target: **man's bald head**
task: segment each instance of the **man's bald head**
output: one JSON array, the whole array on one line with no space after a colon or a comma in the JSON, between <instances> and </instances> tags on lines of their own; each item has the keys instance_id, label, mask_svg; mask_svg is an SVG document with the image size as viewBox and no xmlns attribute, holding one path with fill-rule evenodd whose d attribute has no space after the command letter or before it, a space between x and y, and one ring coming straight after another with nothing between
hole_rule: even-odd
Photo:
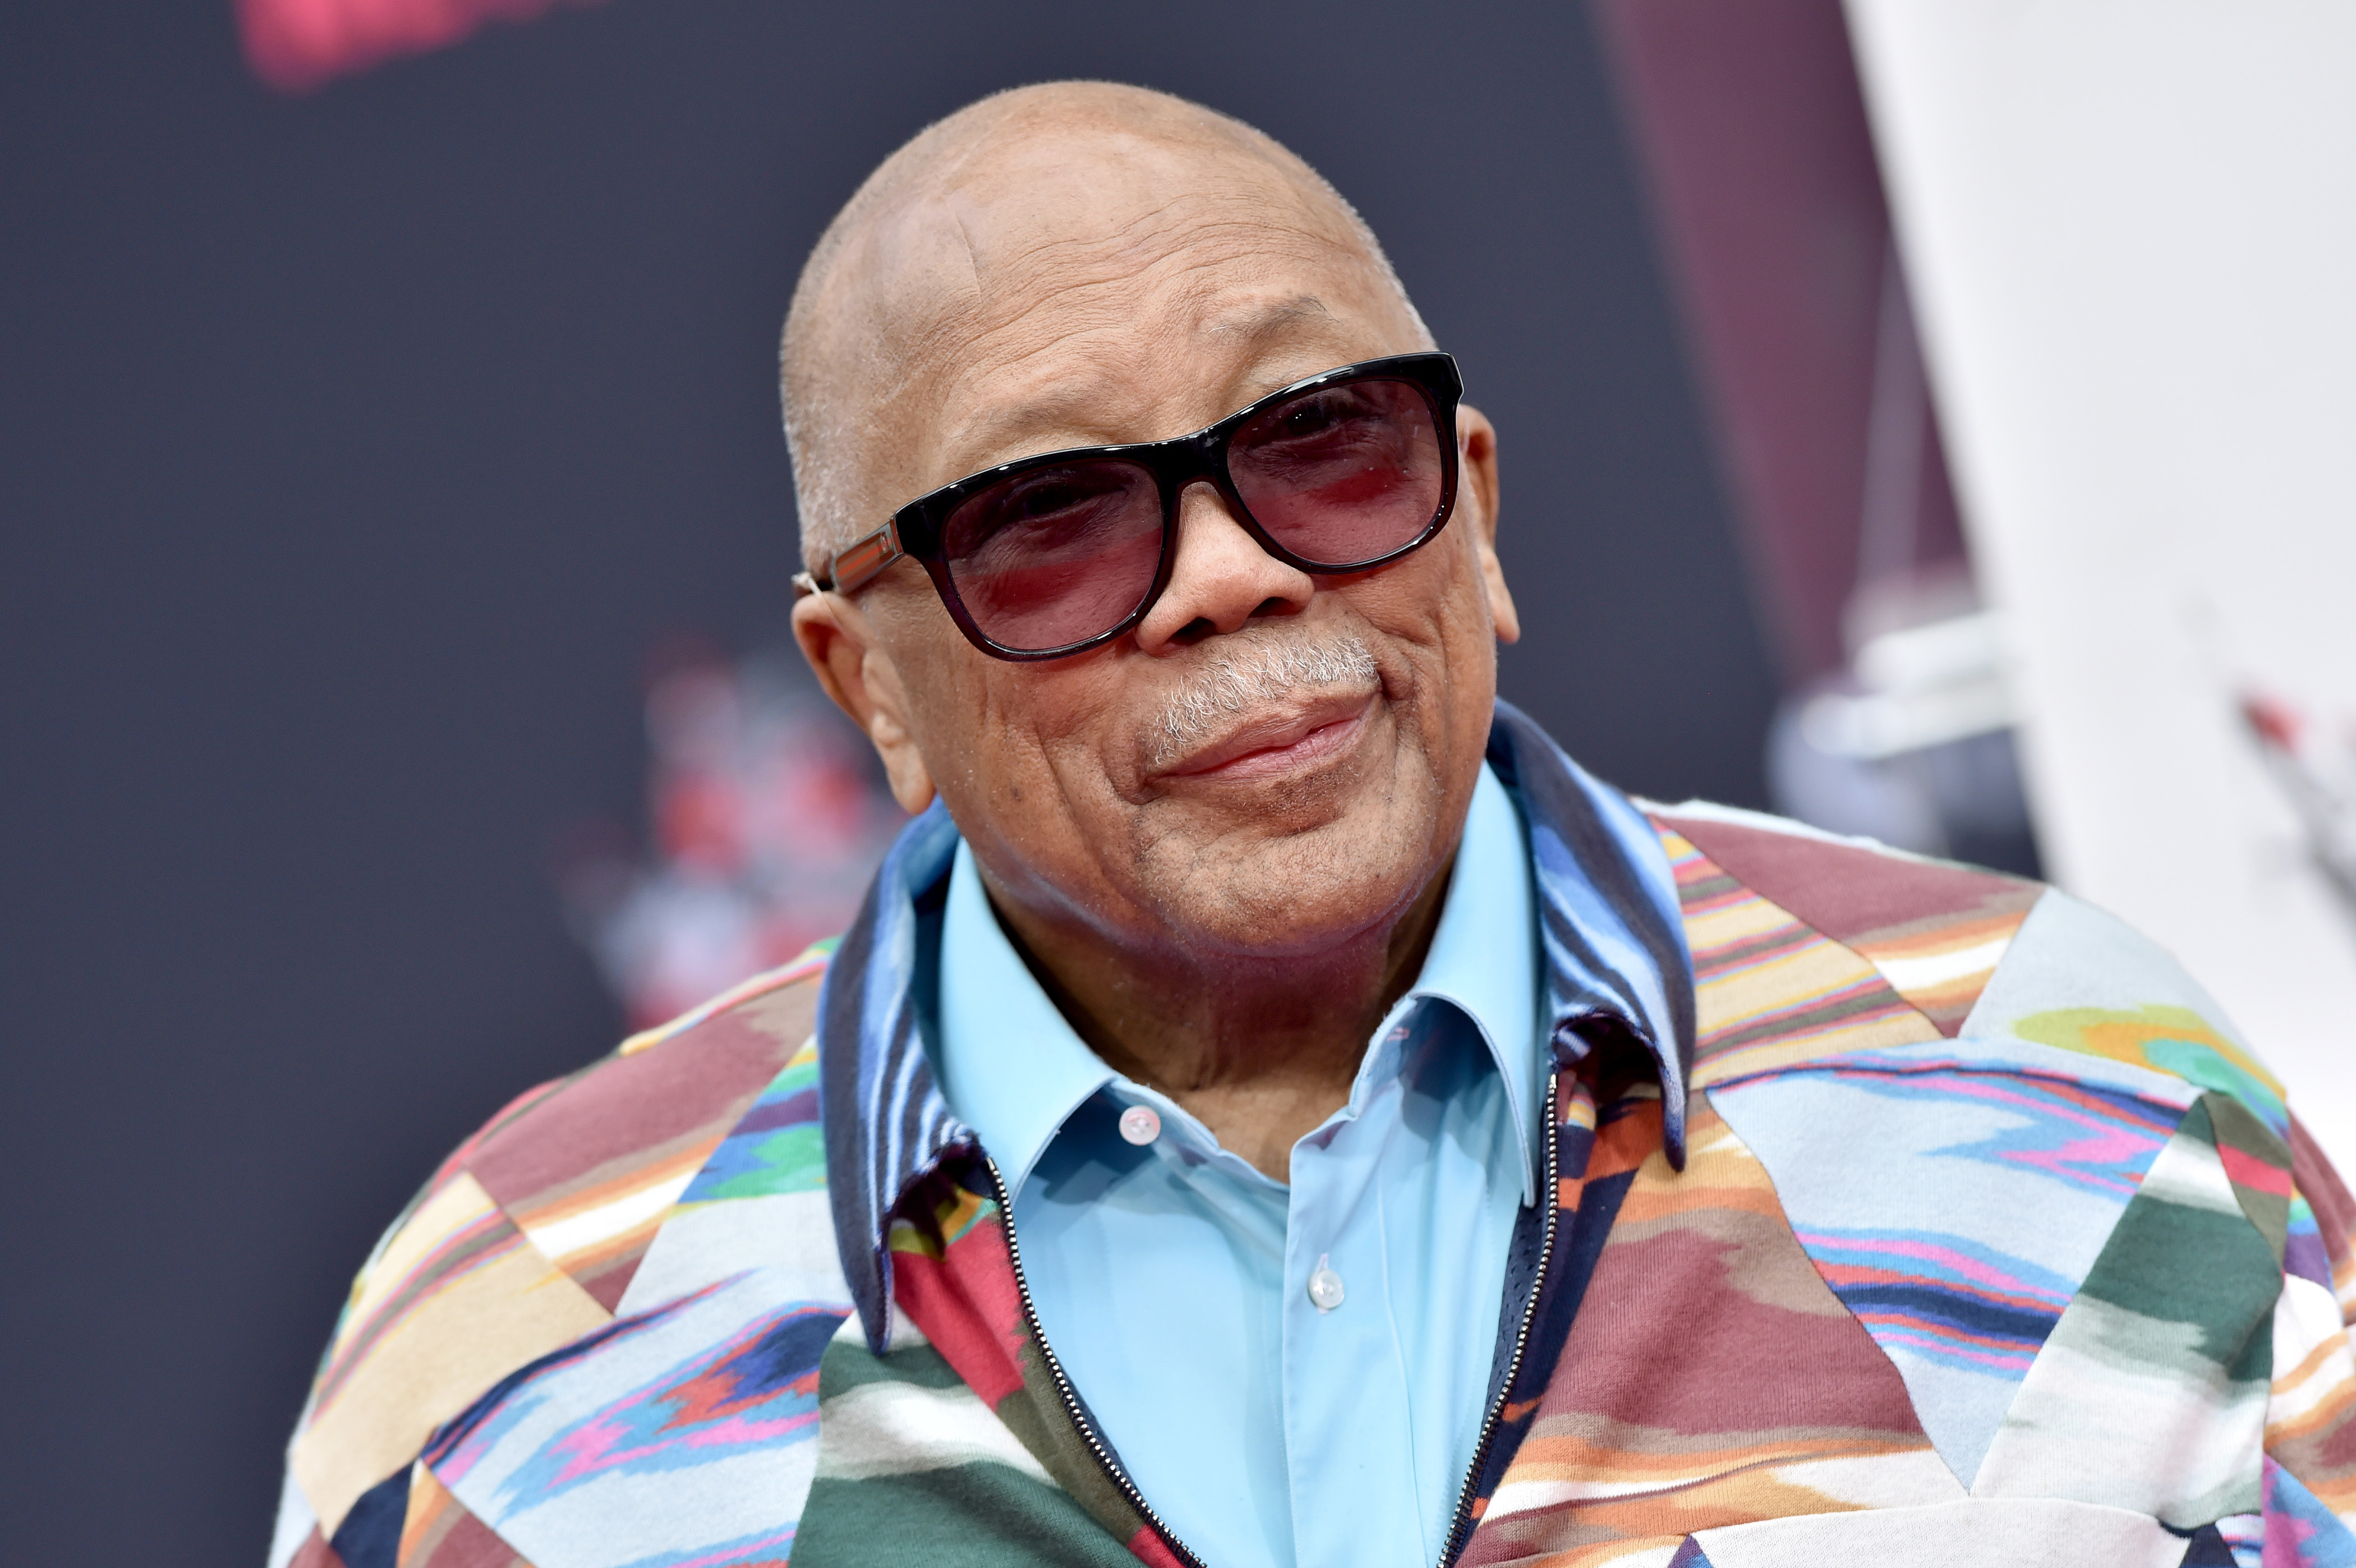
<instances>
[{"instance_id":1,"label":"man's bald head","mask_svg":"<svg viewBox=\"0 0 2356 1568\"><path fill-rule=\"evenodd\" d=\"M1431 341L1375 238L1351 206L1299 156L1245 124L1168 94L1109 82L1061 82L1012 90L978 102L922 131L874 171L825 231L805 266L785 326L780 361L786 432L795 467L804 561L814 569L912 497L904 421L926 418L963 350L1012 330L1037 330L1039 311L1059 312L1058 330L1085 335L1096 319L1131 309L1124 292L1141 271L1160 268L1182 290L1189 269L1231 269L1248 255L1314 252L1344 257L1399 316L1419 347ZM1323 302L1305 296L1270 308L1319 311Z\"/></svg>"}]
</instances>

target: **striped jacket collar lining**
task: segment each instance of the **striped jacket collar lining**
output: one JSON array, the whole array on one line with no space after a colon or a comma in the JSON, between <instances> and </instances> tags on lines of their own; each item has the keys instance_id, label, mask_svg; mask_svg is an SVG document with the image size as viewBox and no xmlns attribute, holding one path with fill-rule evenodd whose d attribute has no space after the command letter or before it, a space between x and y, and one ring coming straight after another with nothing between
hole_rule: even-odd
<instances>
[{"instance_id":1,"label":"striped jacket collar lining","mask_svg":"<svg viewBox=\"0 0 2356 1568\"><path fill-rule=\"evenodd\" d=\"M925 1040L932 1029L941 903L958 834L937 801L899 834L827 970L819 1005L821 1112L836 1235L848 1283L871 1345L881 1354L891 1318L892 1278L885 1228L901 1195L953 1148L976 1146L973 1133L950 1112L935 1078ZM1590 778L1523 714L1499 702L1486 756L1516 803L1529 832L1550 1043L1558 1065L1569 1065L1611 1034L1631 1035L1650 1057L1660 1078L1668 1157L1682 1166L1686 1105L1695 1035L1693 975L1673 881L1649 823L1624 797Z\"/></svg>"}]
</instances>

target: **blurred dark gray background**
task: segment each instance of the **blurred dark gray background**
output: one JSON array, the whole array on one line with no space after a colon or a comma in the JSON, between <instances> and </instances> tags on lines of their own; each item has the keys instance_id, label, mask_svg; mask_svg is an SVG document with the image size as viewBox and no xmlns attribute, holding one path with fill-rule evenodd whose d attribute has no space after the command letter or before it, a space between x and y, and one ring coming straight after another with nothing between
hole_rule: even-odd
<instances>
[{"instance_id":1,"label":"blurred dark gray background","mask_svg":"<svg viewBox=\"0 0 2356 1568\"><path fill-rule=\"evenodd\" d=\"M259 1564L284 1439L354 1266L438 1156L513 1092L606 1050L619 1017L562 920L549 857L567 822L639 814L641 666L651 646L683 630L743 648L780 635L795 528L772 378L775 330L806 247L868 167L925 122L996 87L1068 75L1124 78L1200 98L1286 140L1358 202L1503 437L1505 555L1528 628L1504 686L1602 776L1638 790L1762 803L1761 740L1776 694L1595 40L1581 7L1073 4L787 5L774 0L611 0L286 99L255 83L239 59L228 0L13 0L0 23L0 1019L7 1031L5 1558L18 1563Z\"/></svg>"}]
</instances>

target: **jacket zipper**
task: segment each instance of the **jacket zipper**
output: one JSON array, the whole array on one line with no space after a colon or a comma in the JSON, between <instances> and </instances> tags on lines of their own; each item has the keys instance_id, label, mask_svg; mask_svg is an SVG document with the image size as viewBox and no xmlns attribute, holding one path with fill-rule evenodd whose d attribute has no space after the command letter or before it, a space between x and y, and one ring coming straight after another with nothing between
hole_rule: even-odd
<instances>
[{"instance_id":1,"label":"jacket zipper","mask_svg":"<svg viewBox=\"0 0 2356 1568\"><path fill-rule=\"evenodd\" d=\"M1558 1126L1557 1110L1558 1071L1550 1075L1545 1102L1544 1184L1537 1197L1545 1206L1540 1253L1517 1331L1507 1371L1485 1417L1470 1467L1460 1488L1453 1521L1440 1561L1440 1568L1452 1563L1469 1539L1474 1492L1522 1366L1537 1305L1548 1273L1558 1225Z\"/></svg>"},{"instance_id":2,"label":"jacket zipper","mask_svg":"<svg viewBox=\"0 0 2356 1568\"><path fill-rule=\"evenodd\" d=\"M1180 1560L1191 1568L1206 1568L1206 1564L1179 1540L1145 1498L1096 1433L1092 1422L1086 1418L1075 1390L1044 1333L1020 1257L1010 1196L995 1160L985 1153L982 1157L999 1206L1024 1323L1039 1350L1069 1418L1108 1477Z\"/></svg>"},{"instance_id":3,"label":"jacket zipper","mask_svg":"<svg viewBox=\"0 0 2356 1568\"><path fill-rule=\"evenodd\" d=\"M1451 1528L1437 1568L1445 1568L1457 1557L1469 1535L1474 1487L1485 1464L1524 1359L1537 1306L1550 1265L1558 1221L1558 1151L1555 1076L1550 1076L1545 1104L1545 1182L1537 1197L1546 1206L1539 1258L1516 1334L1507 1372L1484 1418L1471 1466L1462 1482ZM1038 1348L1068 1416L1107 1477L1181 1561L1192 1568L1207 1568L1201 1559L1179 1541L1121 1467L1086 1419L1075 1390L1044 1333L1022 1262L1008 1190L993 1157L982 1156L1002 1219L1010 1261L1026 1327Z\"/></svg>"}]
</instances>

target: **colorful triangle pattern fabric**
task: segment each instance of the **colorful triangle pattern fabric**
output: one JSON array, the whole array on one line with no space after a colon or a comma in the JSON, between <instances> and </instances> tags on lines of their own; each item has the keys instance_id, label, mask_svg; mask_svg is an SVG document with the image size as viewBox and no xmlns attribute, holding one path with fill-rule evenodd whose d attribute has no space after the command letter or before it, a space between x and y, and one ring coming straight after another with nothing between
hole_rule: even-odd
<instances>
[{"instance_id":1,"label":"colorful triangle pattern fabric","mask_svg":"<svg viewBox=\"0 0 2356 1568\"><path fill-rule=\"evenodd\" d=\"M1475 1501L1464 1564L1751 1568L1837 1562L1944 1565L1966 1541L1979 1562L2356 1568L2355 1203L2217 1006L2150 942L2065 894L1711 808L1676 807L1654 818L1693 964L1697 1040L1683 1168L1665 1147L1663 1085L1574 1044L1555 1085L1557 1254ZM1098 1455L1111 1450L1024 1321L1010 1235L980 1151L952 1141L888 1210L896 1301L879 1355L853 1310L830 1199L813 960L750 983L584 1072L521 1097L444 1165L355 1282L294 1442L271 1568L776 1568L890 1561L1153 1564L1180 1561Z\"/></svg>"},{"instance_id":2,"label":"colorful triangle pattern fabric","mask_svg":"<svg viewBox=\"0 0 2356 1568\"><path fill-rule=\"evenodd\" d=\"M1634 1172L1560 1356L1561 1375L1546 1392L1463 1561L1475 1566L1545 1558L1560 1568L1666 1558L1689 1533L1714 1526L1798 1513L1957 1499L1965 1495L1920 1427L1896 1369L1814 1270L1779 1211L1772 1181L1743 1142L1701 1099L1691 1105L1689 1164L1678 1174L1655 1147Z\"/></svg>"},{"instance_id":3,"label":"colorful triangle pattern fabric","mask_svg":"<svg viewBox=\"0 0 2356 1568\"><path fill-rule=\"evenodd\" d=\"M777 971L686 1028L650 1032L595 1068L525 1094L456 1153L391 1230L355 1283L290 1453L290 1488L272 1563L400 1564L595 1561L629 1530L596 1536L613 1519L636 1520L639 1541L677 1532L619 1494L665 1463L740 1458L711 1471L766 1501L701 1513L698 1541L748 1548L721 1561L755 1562L767 1537L778 1563L808 1473L815 1421L817 1359L849 1310L830 1240L811 1248L809 1218L766 1236L740 1223L725 1268L714 1269L714 1215L738 1202L809 1202L817 1118L809 1035L822 961ZM648 1281L642 1266L656 1238L659 1276ZM673 1235L669 1221L685 1210L701 1218Z\"/></svg>"},{"instance_id":4,"label":"colorful triangle pattern fabric","mask_svg":"<svg viewBox=\"0 0 2356 1568\"><path fill-rule=\"evenodd\" d=\"M1797 922L1855 952L1944 1036L1955 1036L2031 907L2044 892L2041 885L2019 878L1794 830L1794 823L1725 810L1672 809L1656 817L1753 893L1783 909Z\"/></svg>"},{"instance_id":5,"label":"colorful triangle pattern fabric","mask_svg":"<svg viewBox=\"0 0 2356 1568\"><path fill-rule=\"evenodd\" d=\"M2104 1240L2103 1250L2029 1369L1973 1482L1976 1497L2066 1497L2148 1514L2186 1532L2222 1517L2257 1510L2262 1504L2259 1462L2272 1375L2276 1304L2282 1291L2276 1237L2286 1197L2288 1152L2237 1105L2205 1094L2188 1112ZM2264 1174L2280 1170L2279 1196Z\"/></svg>"},{"instance_id":6,"label":"colorful triangle pattern fabric","mask_svg":"<svg viewBox=\"0 0 2356 1568\"><path fill-rule=\"evenodd\" d=\"M2095 1263L2099 1251L2184 1112L2178 1098L2133 1096L2060 1079L1992 1069L1950 1049L1932 1056L1852 1058L1713 1090L1710 1100L1772 1173L1780 1204L1818 1273L1904 1377L1913 1405L1950 1468L1966 1485L1975 1475L2026 1373ZM1856 1178L1861 1166L1876 1173L1869 1187Z\"/></svg>"},{"instance_id":7,"label":"colorful triangle pattern fabric","mask_svg":"<svg viewBox=\"0 0 2356 1568\"><path fill-rule=\"evenodd\" d=\"M1724 871L1679 831L1663 826L1660 836L1676 881L1696 973L1697 1036L1693 1085L1703 1090L1737 1079L1864 1049L1937 1039L1936 1028L1857 953L1804 924Z\"/></svg>"},{"instance_id":8,"label":"colorful triangle pattern fabric","mask_svg":"<svg viewBox=\"0 0 2356 1568\"><path fill-rule=\"evenodd\" d=\"M610 1313L620 1301L658 1228L712 1154L808 1033L786 1039L791 1023L778 1026L774 1002L766 1009L756 1003L717 1018L700 1034L693 1051L643 1050L616 1058L526 1111L474 1153L466 1169L530 1241Z\"/></svg>"},{"instance_id":9,"label":"colorful triangle pattern fabric","mask_svg":"<svg viewBox=\"0 0 2356 1568\"><path fill-rule=\"evenodd\" d=\"M411 1472L407 1508L398 1548L398 1568L532 1568L529 1563L459 1503L422 1464Z\"/></svg>"}]
</instances>

